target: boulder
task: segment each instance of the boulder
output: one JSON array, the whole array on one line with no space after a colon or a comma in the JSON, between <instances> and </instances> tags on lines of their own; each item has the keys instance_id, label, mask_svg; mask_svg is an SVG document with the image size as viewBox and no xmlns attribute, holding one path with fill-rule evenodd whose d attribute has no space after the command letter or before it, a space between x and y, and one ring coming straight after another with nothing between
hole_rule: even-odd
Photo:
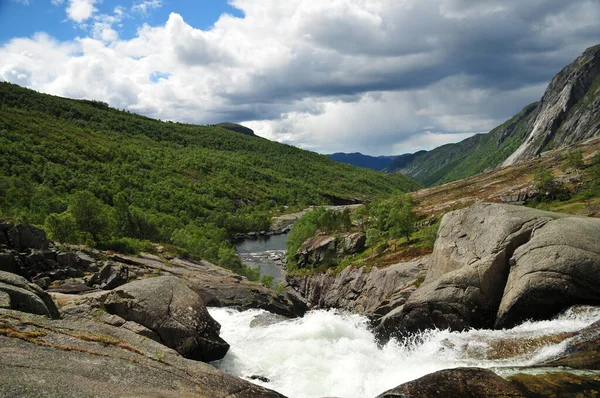
<instances>
[{"instance_id":1,"label":"boulder","mask_svg":"<svg viewBox=\"0 0 600 398\"><path fill-rule=\"evenodd\" d=\"M220 359L227 353L229 346L219 335L220 326L208 313L202 299L187 286L184 281L176 277L157 277L132 282L115 289L104 297L104 306L109 313L117 315L126 320L138 323L157 333L161 340L165 345L174 349L184 357L207 362Z\"/></svg>"},{"instance_id":2,"label":"boulder","mask_svg":"<svg viewBox=\"0 0 600 398\"><path fill-rule=\"evenodd\" d=\"M508 377L508 380L523 391L529 397L562 398L572 398L595 397L600 396L600 375L596 374L588 374L574 373L563 371L557 371L538 374L529 374L521 373L514 375Z\"/></svg>"},{"instance_id":3,"label":"boulder","mask_svg":"<svg viewBox=\"0 0 600 398\"><path fill-rule=\"evenodd\" d=\"M128 282L129 273L128 272L128 267L124 266L117 266L113 263L107 262L100 270L92 275L86 284L90 287L97 287L104 290L111 290Z\"/></svg>"},{"instance_id":4,"label":"boulder","mask_svg":"<svg viewBox=\"0 0 600 398\"><path fill-rule=\"evenodd\" d=\"M529 240L532 232L546 223L566 215L501 204L478 203L468 208L447 213L442 219L432 255L431 266L423 285L412 294L405 304L402 313L398 320L403 331L410 332L431 328L449 328L453 330L462 330L470 327L479 328L489 328L493 327L510 269L509 261L515 250Z\"/></svg>"},{"instance_id":5,"label":"boulder","mask_svg":"<svg viewBox=\"0 0 600 398\"><path fill-rule=\"evenodd\" d=\"M395 388L381 394L376 398L420 398L443 397L478 398L485 397L503 397L507 398L526 397L516 386L489 370L477 368L458 368L438 371L415 380L403 384Z\"/></svg>"},{"instance_id":6,"label":"boulder","mask_svg":"<svg viewBox=\"0 0 600 398\"><path fill-rule=\"evenodd\" d=\"M3 297L3 306L16 310L45 316L52 318L59 318L59 313L55 305L50 296L35 284L29 282L24 278L15 274L2 271L0 271L0 291Z\"/></svg>"},{"instance_id":7,"label":"boulder","mask_svg":"<svg viewBox=\"0 0 600 398\"><path fill-rule=\"evenodd\" d=\"M510 328L528 319L541 320L550 318L566 308L577 304L600 305L600 230L600 220L582 217L566 217L551 221L533 232L530 240L518 248L510 261L511 265L510 272L497 315L496 328Z\"/></svg>"},{"instance_id":8,"label":"boulder","mask_svg":"<svg viewBox=\"0 0 600 398\"><path fill-rule=\"evenodd\" d=\"M163 397L167 398L186 397L217 398L284 398L281 394L229 375L207 364L183 358L176 352L160 343L122 327L115 327L89 319L67 319L53 320L40 316L14 311L0 309L0 395L4 397Z\"/></svg>"},{"instance_id":9,"label":"boulder","mask_svg":"<svg viewBox=\"0 0 600 398\"><path fill-rule=\"evenodd\" d=\"M7 230L7 236L9 245L13 248L20 251L24 251L28 249L45 249L49 247L49 244L47 240L45 231L26 224L19 224Z\"/></svg>"}]
</instances>

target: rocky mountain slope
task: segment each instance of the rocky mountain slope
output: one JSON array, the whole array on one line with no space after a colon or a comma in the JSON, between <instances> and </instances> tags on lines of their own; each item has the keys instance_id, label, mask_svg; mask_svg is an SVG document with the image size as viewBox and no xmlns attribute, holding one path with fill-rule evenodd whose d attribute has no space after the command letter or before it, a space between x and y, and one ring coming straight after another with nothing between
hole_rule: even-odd
<instances>
[{"instance_id":1,"label":"rocky mountain slope","mask_svg":"<svg viewBox=\"0 0 600 398\"><path fill-rule=\"evenodd\" d=\"M534 158L542 152L567 146L600 135L600 44L588 49L571 64L566 67L552 79L543 97L539 102L527 106L511 119L487 134L476 135L456 144L448 144L417 156L410 164L391 164L385 171L390 172L401 172L410 176L427 186L436 185L468 177L480 172Z\"/></svg>"}]
</instances>

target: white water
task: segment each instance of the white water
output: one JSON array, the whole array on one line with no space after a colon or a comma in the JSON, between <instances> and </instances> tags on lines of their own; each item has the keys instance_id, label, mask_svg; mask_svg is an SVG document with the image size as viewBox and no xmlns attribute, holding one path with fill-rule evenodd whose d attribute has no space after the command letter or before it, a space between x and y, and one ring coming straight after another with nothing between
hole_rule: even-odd
<instances>
[{"instance_id":1,"label":"white water","mask_svg":"<svg viewBox=\"0 0 600 398\"><path fill-rule=\"evenodd\" d=\"M233 375L247 379L253 375L267 377L271 382L251 381L277 391L291 398L336 396L352 398L373 397L400 384L438 370L463 366L473 366L490 368L500 374L511 373L511 368L539 363L562 352L567 342L545 346L525 355L501 360L488 360L485 353L490 349L489 342L500 339L533 338L563 332L577 331L600 319L600 308L587 307L576 312L568 311L553 321L527 322L511 330L473 330L465 332L431 331L422 334L420 341L402 345L394 340L379 349L367 327L367 319L358 315L341 313L337 311L311 311L303 318L288 320L261 310L238 311L224 308L210 308L209 312L222 325L221 335L232 347L224 359L212 363L217 367Z\"/></svg>"}]
</instances>

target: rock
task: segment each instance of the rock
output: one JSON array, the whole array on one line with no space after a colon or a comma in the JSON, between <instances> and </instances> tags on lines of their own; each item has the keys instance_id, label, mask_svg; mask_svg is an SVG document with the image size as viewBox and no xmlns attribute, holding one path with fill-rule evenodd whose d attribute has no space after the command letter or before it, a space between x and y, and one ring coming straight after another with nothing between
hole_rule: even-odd
<instances>
[{"instance_id":1,"label":"rock","mask_svg":"<svg viewBox=\"0 0 600 398\"><path fill-rule=\"evenodd\" d=\"M56 260L59 265L65 268L77 268L78 266L78 259L75 253L58 253L56 256Z\"/></svg>"},{"instance_id":2,"label":"rock","mask_svg":"<svg viewBox=\"0 0 600 398\"><path fill-rule=\"evenodd\" d=\"M559 357L545 363L548 366L564 366L577 369L589 369L600 370L600 321L599 321L578 332L574 338L568 341L566 349Z\"/></svg>"},{"instance_id":3,"label":"rock","mask_svg":"<svg viewBox=\"0 0 600 398\"><path fill-rule=\"evenodd\" d=\"M337 251L338 255L345 255L358 253L364 249L366 244L366 234L359 232L352 233L346 233L342 234L337 244Z\"/></svg>"},{"instance_id":4,"label":"rock","mask_svg":"<svg viewBox=\"0 0 600 398\"><path fill-rule=\"evenodd\" d=\"M0 395L10 397L158 397L172 398L181 397L226 398L284 398L281 394L229 375L207 364L183 358L173 350L159 343L121 327L115 327L89 320L78 319L52 320L43 317L20 312L0 309Z\"/></svg>"},{"instance_id":5,"label":"rock","mask_svg":"<svg viewBox=\"0 0 600 398\"><path fill-rule=\"evenodd\" d=\"M527 397L516 386L487 369L473 368L457 368L455 369L441 370L412 381L403 384L395 388L381 394L376 398L420 398L443 397L479 398L486 397L507 397L505 398Z\"/></svg>"},{"instance_id":6,"label":"rock","mask_svg":"<svg viewBox=\"0 0 600 398\"><path fill-rule=\"evenodd\" d=\"M0 271L4 271L13 273L20 274L20 268L19 264L11 253L0 253Z\"/></svg>"},{"instance_id":7,"label":"rock","mask_svg":"<svg viewBox=\"0 0 600 398\"><path fill-rule=\"evenodd\" d=\"M576 304L600 305L600 244L600 220L582 217L566 217L549 222L544 226L533 231L531 239L516 250L511 261L510 273L498 312L495 328L510 328L528 319L540 320L548 319L563 310Z\"/></svg>"},{"instance_id":8,"label":"rock","mask_svg":"<svg viewBox=\"0 0 600 398\"><path fill-rule=\"evenodd\" d=\"M409 262L395 264L381 269L374 267L368 271L366 267L357 268L347 267L338 274L330 273L323 273L300 276L288 276L286 279L290 288L304 298L309 308L339 308L363 314L373 319L379 319L395 308L403 304L413 291L415 282L420 275L424 276L430 258L426 256Z\"/></svg>"},{"instance_id":9,"label":"rock","mask_svg":"<svg viewBox=\"0 0 600 398\"><path fill-rule=\"evenodd\" d=\"M354 254L364 249L366 241L366 235L361 232L349 232L343 234L339 237L327 235L322 235L309 238L304 242L298 250L295 256L299 268L310 266L329 265L333 259L343 255Z\"/></svg>"},{"instance_id":10,"label":"rock","mask_svg":"<svg viewBox=\"0 0 600 398\"><path fill-rule=\"evenodd\" d=\"M106 290L111 290L128 282L128 267L124 266L115 266L113 263L107 262L102 268L101 270L93 274L87 282L87 285L91 287L97 287Z\"/></svg>"},{"instance_id":11,"label":"rock","mask_svg":"<svg viewBox=\"0 0 600 398\"><path fill-rule=\"evenodd\" d=\"M41 288L45 290L48 289L52 282L52 279L49 277L43 276L45 277L40 277L32 278L32 282L39 286Z\"/></svg>"},{"instance_id":12,"label":"rock","mask_svg":"<svg viewBox=\"0 0 600 398\"><path fill-rule=\"evenodd\" d=\"M181 279L174 277L157 277L132 282L115 289L104 298L104 306L109 313L116 314L126 320L136 322L150 329L158 334L162 342L169 347L173 348L184 357L207 362L223 358L230 346L218 336L220 326L208 313L201 298L185 285Z\"/></svg>"},{"instance_id":13,"label":"rock","mask_svg":"<svg viewBox=\"0 0 600 398\"><path fill-rule=\"evenodd\" d=\"M8 272L0 271L0 292L5 292L4 297L9 296L11 308L20 311L46 316L52 318L59 318L59 313L51 297L38 286L29 282L23 277ZM4 300L6 305L6 297Z\"/></svg>"},{"instance_id":14,"label":"rock","mask_svg":"<svg viewBox=\"0 0 600 398\"><path fill-rule=\"evenodd\" d=\"M9 309L13 306L12 305L11 298L9 294L3 291L0 291L0 308Z\"/></svg>"},{"instance_id":15,"label":"rock","mask_svg":"<svg viewBox=\"0 0 600 398\"><path fill-rule=\"evenodd\" d=\"M532 158L539 154L549 143L553 143L553 148L560 148L599 135L600 129L598 119L600 107L600 97L590 90L595 87L594 83L600 74L600 44L589 48L571 64L566 67L552 79L543 97L535 109L535 119L522 144L503 162L502 166L508 166L523 160ZM583 101L586 95L589 100Z\"/></svg>"},{"instance_id":16,"label":"rock","mask_svg":"<svg viewBox=\"0 0 600 398\"><path fill-rule=\"evenodd\" d=\"M95 290L83 283L70 283L68 282L48 289L48 291L53 292L68 294L79 294ZM43 286L40 287L44 288Z\"/></svg>"},{"instance_id":17,"label":"rock","mask_svg":"<svg viewBox=\"0 0 600 398\"><path fill-rule=\"evenodd\" d=\"M534 397L563 398L571 398L596 397L600 396L600 375L596 374L577 374L564 371L558 372L551 372L539 374L525 374L521 373L514 375L508 377L508 380L525 392L527 396Z\"/></svg>"},{"instance_id":18,"label":"rock","mask_svg":"<svg viewBox=\"0 0 600 398\"><path fill-rule=\"evenodd\" d=\"M28 249L46 249L50 246L47 240L45 231L26 224L20 224L8 229L6 234L9 245L13 248L20 251L24 251Z\"/></svg>"},{"instance_id":19,"label":"rock","mask_svg":"<svg viewBox=\"0 0 600 398\"><path fill-rule=\"evenodd\" d=\"M413 332L430 328L449 328L453 330L462 330L470 327L479 328L489 328L493 327L510 269L509 260L517 248L528 241L533 230L552 220L565 217L564 214L545 212L533 209L501 204L477 203L468 208L447 213L442 219L432 255L431 266L423 285L413 293L404 305L401 316L397 316L398 328L402 333Z\"/></svg>"}]
</instances>

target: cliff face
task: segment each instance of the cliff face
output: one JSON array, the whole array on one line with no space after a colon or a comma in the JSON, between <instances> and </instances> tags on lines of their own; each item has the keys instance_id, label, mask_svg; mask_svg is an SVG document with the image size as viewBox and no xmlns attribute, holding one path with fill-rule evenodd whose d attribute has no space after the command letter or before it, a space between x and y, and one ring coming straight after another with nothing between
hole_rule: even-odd
<instances>
[{"instance_id":1,"label":"cliff face","mask_svg":"<svg viewBox=\"0 0 600 398\"><path fill-rule=\"evenodd\" d=\"M534 157L544 150L562 147L596 136L600 134L600 44L588 49L571 64L566 67L552 79L546 91L535 112L536 116L531 130L527 135L524 142L501 164L505 166Z\"/></svg>"}]
</instances>

